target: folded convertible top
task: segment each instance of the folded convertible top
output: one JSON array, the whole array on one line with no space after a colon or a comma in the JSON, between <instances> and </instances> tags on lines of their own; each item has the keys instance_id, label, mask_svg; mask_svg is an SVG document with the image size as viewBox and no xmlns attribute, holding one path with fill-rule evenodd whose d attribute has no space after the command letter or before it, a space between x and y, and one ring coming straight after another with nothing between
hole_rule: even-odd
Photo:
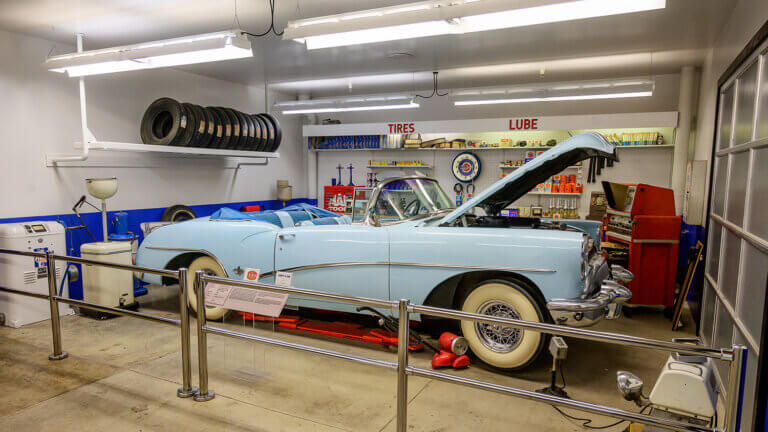
<instances>
[{"instance_id":1,"label":"folded convertible top","mask_svg":"<svg viewBox=\"0 0 768 432\"><path fill-rule=\"evenodd\" d=\"M243 212L225 207L215 212L210 216L210 220L215 221L261 221L273 224L283 228L309 224L318 225L345 224L351 223L350 219L346 216L341 216L335 213L307 204L299 203L284 208L280 210L267 210L260 212Z\"/></svg>"}]
</instances>

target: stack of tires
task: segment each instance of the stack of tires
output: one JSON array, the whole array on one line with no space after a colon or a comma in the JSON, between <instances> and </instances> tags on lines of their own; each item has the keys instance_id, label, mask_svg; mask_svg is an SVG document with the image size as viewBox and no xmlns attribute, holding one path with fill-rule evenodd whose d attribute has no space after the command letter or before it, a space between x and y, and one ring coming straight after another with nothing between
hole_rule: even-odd
<instances>
[{"instance_id":1,"label":"stack of tires","mask_svg":"<svg viewBox=\"0 0 768 432\"><path fill-rule=\"evenodd\" d=\"M255 114L247 114L230 108L220 107L204 107L188 103L181 103L171 98L160 98L153 102L144 113L141 124L141 138L144 144L171 146L192 147L268 152L276 152L280 145L283 134L276 118L269 113Z\"/></svg>"}]
</instances>

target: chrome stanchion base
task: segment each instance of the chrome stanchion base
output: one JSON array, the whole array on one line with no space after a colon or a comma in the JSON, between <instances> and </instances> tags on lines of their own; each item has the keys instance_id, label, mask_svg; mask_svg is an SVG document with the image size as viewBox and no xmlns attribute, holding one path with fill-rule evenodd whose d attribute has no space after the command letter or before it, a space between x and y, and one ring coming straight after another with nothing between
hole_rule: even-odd
<instances>
[{"instance_id":1,"label":"chrome stanchion base","mask_svg":"<svg viewBox=\"0 0 768 432\"><path fill-rule=\"evenodd\" d=\"M190 389L185 390L184 388L179 388L177 391L177 397L182 398L189 398L194 396L198 393L198 389L196 387L192 386L191 385Z\"/></svg>"},{"instance_id":2,"label":"chrome stanchion base","mask_svg":"<svg viewBox=\"0 0 768 432\"><path fill-rule=\"evenodd\" d=\"M215 395L215 391L209 390L206 394L202 394L198 392L194 394L194 400L199 402L203 402L208 401L214 399Z\"/></svg>"},{"instance_id":3,"label":"chrome stanchion base","mask_svg":"<svg viewBox=\"0 0 768 432\"><path fill-rule=\"evenodd\" d=\"M62 360L68 357L68 352L64 351L62 351L62 353L58 355L54 354L51 354L48 356L49 360L53 361Z\"/></svg>"}]
</instances>

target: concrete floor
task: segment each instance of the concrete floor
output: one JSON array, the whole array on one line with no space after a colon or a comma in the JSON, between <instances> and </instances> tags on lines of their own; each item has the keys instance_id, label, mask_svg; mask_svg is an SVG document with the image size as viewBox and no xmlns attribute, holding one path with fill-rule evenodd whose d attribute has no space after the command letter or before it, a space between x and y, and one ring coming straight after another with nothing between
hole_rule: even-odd
<instances>
[{"instance_id":1,"label":"concrete floor","mask_svg":"<svg viewBox=\"0 0 768 432\"><path fill-rule=\"evenodd\" d=\"M46 321L17 329L0 327L0 430L7 431L139 431L193 430L198 431L394 431L396 376L390 371L342 360L209 335L210 388L216 392L216 399L203 403L175 397L181 380L178 328L124 317L103 321L76 316L62 318L62 342L71 357L55 363L46 359L51 347L50 323ZM562 417L547 405L414 377L409 378L409 431L517 430L562 431L582 431L579 423ZM635 411L636 407L620 398L615 386L615 370L630 370L645 380L648 393L667 355L659 352L622 347L615 345L570 339L565 371L568 393L573 398ZM378 346L274 330L271 324L245 322L233 316L221 325L257 334L394 362L394 352ZM694 329L689 317L683 330L672 332L670 323L659 311L635 310L631 317L601 323L593 329L664 339L693 335ZM530 369L516 374L502 374L475 364L454 374L532 390L547 385L549 377L550 356L545 356ZM140 299L143 312L177 316L178 305L174 289L158 287ZM431 353L425 351L411 355L414 366L429 368ZM595 419L593 425L606 425L614 420L572 411L571 414ZM196 345L193 329L193 384L197 383ZM625 430L626 423L606 430Z\"/></svg>"}]
</instances>

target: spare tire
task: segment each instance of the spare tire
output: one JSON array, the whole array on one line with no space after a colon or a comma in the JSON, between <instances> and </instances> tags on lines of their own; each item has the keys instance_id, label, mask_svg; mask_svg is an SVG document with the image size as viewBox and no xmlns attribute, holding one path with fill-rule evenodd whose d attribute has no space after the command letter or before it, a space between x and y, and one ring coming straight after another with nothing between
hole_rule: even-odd
<instances>
[{"instance_id":1,"label":"spare tire","mask_svg":"<svg viewBox=\"0 0 768 432\"><path fill-rule=\"evenodd\" d=\"M182 107L183 111L187 117L186 122L186 126L184 134L180 134L175 145L186 147L191 147L195 146L199 135L199 117L193 105L188 103L182 103Z\"/></svg>"},{"instance_id":2,"label":"spare tire","mask_svg":"<svg viewBox=\"0 0 768 432\"><path fill-rule=\"evenodd\" d=\"M173 205L164 210L161 217L161 221L168 222L180 222L197 218L196 214L190 207L183 205Z\"/></svg>"},{"instance_id":3,"label":"spare tire","mask_svg":"<svg viewBox=\"0 0 768 432\"><path fill-rule=\"evenodd\" d=\"M282 131L279 123L276 117L271 114L267 113L263 113L262 116L270 120L272 123L274 130L274 136L273 145L269 151L274 153L278 149L281 143L282 135Z\"/></svg>"},{"instance_id":4,"label":"spare tire","mask_svg":"<svg viewBox=\"0 0 768 432\"><path fill-rule=\"evenodd\" d=\"M267 131L265 122L259 116L255 115L248 116L253 120L257 127L256 138L255 142L254 151L265 151L264 149L266 148L268 132Z\"/></svg>"},{"instance_id":5,"label":"spare tire","mask_svg":"<svg viewBox=\"0 0 768 432\"><path fill-rule=\"evenodd\" d=\"M275 132L274 127L270 119L266 117L262 114L257 114L256 116L261 119L266 127L267 135L267 139L262 151L267 152L271 152L274 145Z\"/></svg>"},{"instance_id":6,"label":"spare tire","mask_svg":"<svg viewBox=\"0 0 768 432\"><path fill-rule=\"evenodd\" d=\"M203 129L195 146L207 148L210 147L213 140L215 125L212 114L204 108L198 105L193 105L199 114L201 123L200 125Z\"/></svg>"},{"instance_id":7,"label":"spare tire","mask_svg":"<svg viewBox=\"0 0 768 432\"><path fill-rule=\"evenodd\" d=\"M145 144L160 145L175 145L179 138L186 132L188 120L180 103L172 98L161 98L156 100L148 107L143 116L140 128L140 133L142 140Z\"/></svg>"},{"instance_id":8,"label":"spare tire","mask_svg":"<svg viewBox=\"0 0 768 432\"><path fill-rule=\"evenodd\" d=\"M221 109L217 107L209 107L210 110L215 113L218 118L217 122L221 127L221 132L220 139L218 142L217 148L221 149L225 149L229 148L231 141L232 130L232 126L228 115ZM217 128L217 136L219 132Z\"/></svg>"}]
</instances>

